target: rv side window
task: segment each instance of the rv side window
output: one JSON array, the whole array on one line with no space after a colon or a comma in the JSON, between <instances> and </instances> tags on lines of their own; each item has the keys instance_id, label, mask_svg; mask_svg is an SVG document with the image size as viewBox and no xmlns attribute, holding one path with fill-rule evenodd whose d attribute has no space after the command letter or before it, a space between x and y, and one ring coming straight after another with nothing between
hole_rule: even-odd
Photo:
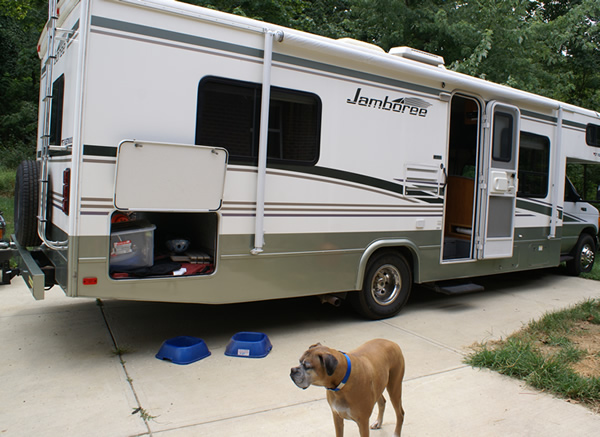
<instances>
[{"instance_id":1,"label":"rv side window","mask_svg":"<svg viewBox=\"0 0 600 437\"><path fill-rule=\"evenodd\" d=\"M549 167L550 147L550 141L547 137L526 132L521 132L520 137L519 164L518 175L519 184L518 197L545 198L548 193Z\"/></svg>"},{"instance_id":2,"label":"rv side window","mask_svg":"<svg viewBox=\"0 0 600 437\"><path fill-rule=\"evenodd\" d=\"M63 113L64 91L64 75L61 75L53 84L52 91L51 114L50 122L49 143L51 145L60 145L62 138L62 125Z\"/></svg>"},{"instance_id":3,"label":"rv side window","mask_svg":"<svg viewBox=\"0 0 600 437\"><path fill-rule=\"evenodd\" d=\"M512 156L513 132L513 118L511 114L500 112L496 112L494 115L494 133L492 149L492 156L494 160L499 161L507 162L511 161Z\"/></svg>"},{"instance_id":4,"label":"rv side window","mask_svg":"<svg viewBox=\"0 0 600 437\"><path fill-rule=\"evenodd\" d=\"M586 134L586 143L590 146L596 147L600 147L600 126L598 125L593 124L589 124L587 125Z\"/></svg>"},{"instance_id":5,"label":"rv side window","mask_svg":"<svg viewBox=\"0 0 600 437\"><path fill-rule=\"evenodd\" d=\"M198 96L198 108L196 134L196 144L222 147L228 149L230 156L230 162L256 162L258 153L261 91L260 84L209 77L200 82ZM269 133L267 153L269 162L284 162L311 165L317 162L319 150L321 103L317 95L308 93L272 87L269 114Z\"/></svg>"}]
</instances>

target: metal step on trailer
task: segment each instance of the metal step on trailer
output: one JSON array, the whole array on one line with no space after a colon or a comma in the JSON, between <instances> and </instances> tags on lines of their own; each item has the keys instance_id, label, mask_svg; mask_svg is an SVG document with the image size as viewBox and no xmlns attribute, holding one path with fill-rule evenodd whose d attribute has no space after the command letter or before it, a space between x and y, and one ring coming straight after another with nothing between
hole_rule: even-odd
<instances>
[{"instance_id":1,"label":"metal step on trailer","mask_svg":"<svg viewBox=\"0 0 600 437\"><path fill-rule=\"evenodd\" d=\"M483 291L486 289L481 285L470 282L451 280L453 281L446 281L433 284L433 289L437 292L448 295L459 295Z\"/></svg>"}]
</instances>

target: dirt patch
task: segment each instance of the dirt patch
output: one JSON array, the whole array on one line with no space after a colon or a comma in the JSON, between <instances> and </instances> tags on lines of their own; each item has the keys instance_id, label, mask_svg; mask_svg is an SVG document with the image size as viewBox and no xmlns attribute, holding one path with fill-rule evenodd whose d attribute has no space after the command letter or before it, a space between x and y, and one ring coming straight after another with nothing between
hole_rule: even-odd
<instances>
[{"instance_id":1,"label":"dirt patch","mask_svg":"<svg viewBox=\"0 0 600 437\"><path fill-rule=\"evenodd\" d=\"M600 378L600 325L591 323L586 321L581 322L577 322L573 334L568 337L579 349L586 352L586 355L579 361L571 366L574 371L583 377L592 378Z\"/></svg>"},{"instance_id":2,"label":"dirt patch","mask_svg":"<svg viewBox=\"0 0 600 437\"><path fill-rule=\"evenodd\" d=\"M575 322L570 334L565 337L578 349L585 353L577 362L573 363L569 366L573 371L582 377L587 378L600 378L600 325L592 323L589 321L579 321ZM559 346L547 344L546 339L536 341L536 345L541 354L545 357L552 356L560 352L562 348ZM586 404L594 412L600 415L600 401L589 400ZM567 399L568 402L575 403L581 403L573 399Z\"/></svg>"},{"instance_id":3,"label":"dirt patch","mask_svg":"<svg viewBox=\"0 0 600 437\"><path fill-rule=\"evenodd\" d=\"M570 366L572 370L583 377L590 378L600 378L600 325L584 321L575 322L570 334L565 337L577 348L585 353L583 357L578 361ZM547 343L547 339L536 340L536 345L543 356L548 357L553 356L561 350L561 346L553 345Z\"/></svg>"}]
</instances>

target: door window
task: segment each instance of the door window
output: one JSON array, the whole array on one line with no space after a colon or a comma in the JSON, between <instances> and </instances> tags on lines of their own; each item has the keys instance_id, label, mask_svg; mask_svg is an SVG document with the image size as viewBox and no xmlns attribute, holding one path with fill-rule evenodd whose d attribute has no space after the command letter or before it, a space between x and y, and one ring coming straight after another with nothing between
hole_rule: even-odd
<instances>
[{"instance_id":1,"label":"door window","mask_svg":"<svg viewBox=\"0 0 600 437\"><path fill-rule=\"evenodd\" d=\"M508 113L498 111L494 115L494 127L492 151L492 157L495 161L510 162L512 158L513 134L513 116Z\"/></svg>"}]
</instances>

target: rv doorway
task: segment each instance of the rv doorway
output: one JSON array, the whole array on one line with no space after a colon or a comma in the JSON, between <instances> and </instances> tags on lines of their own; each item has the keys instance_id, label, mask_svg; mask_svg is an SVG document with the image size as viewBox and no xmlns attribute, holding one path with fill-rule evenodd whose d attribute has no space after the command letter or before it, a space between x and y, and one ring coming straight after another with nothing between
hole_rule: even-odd
<instances>
[{"instance_id":1,"label":"rv doorway","mask_svg":"<svg viewBox=\"0 0 600 437\"><path fill-rule=\"evenodd\" d=\"M446 188L444 228L442 249L443 253L442 260L471 259L473 256L473 239L474 217L476 193L477 157L479 138L481 110L479 103L476 99L454 94L451 103L448 162L447 170L448 174Z\"/></svg>"}]
</instances>

